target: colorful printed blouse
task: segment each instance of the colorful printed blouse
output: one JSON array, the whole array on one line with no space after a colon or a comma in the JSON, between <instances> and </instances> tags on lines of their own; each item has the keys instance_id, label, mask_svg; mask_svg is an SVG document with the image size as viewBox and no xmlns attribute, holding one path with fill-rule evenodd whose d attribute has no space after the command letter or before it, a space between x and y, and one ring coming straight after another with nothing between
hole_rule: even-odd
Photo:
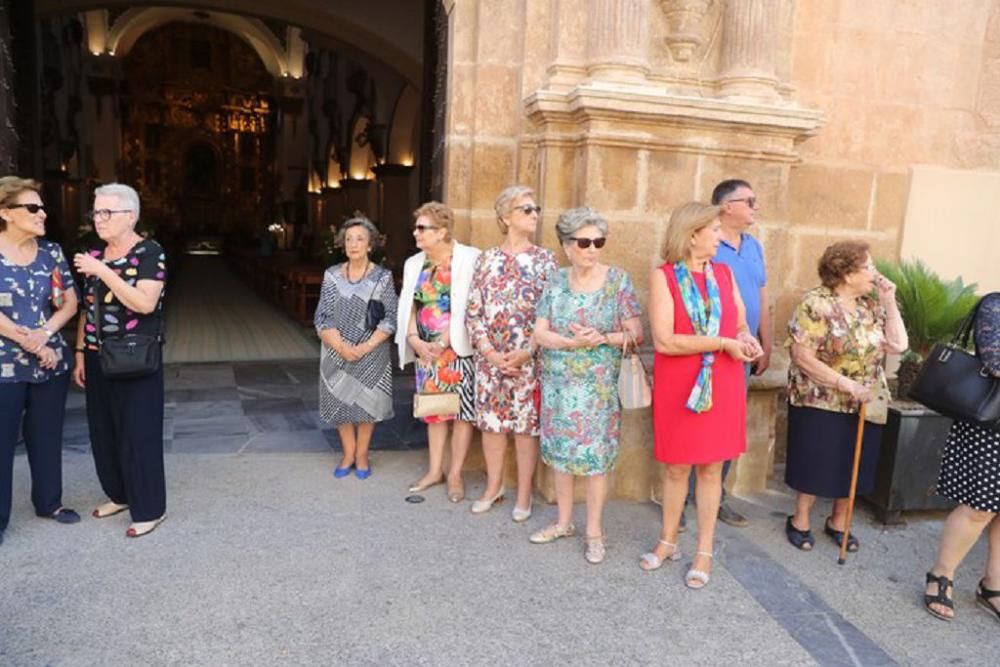
<instances>
[{"instance_id":1,"label":"colorful printed blouse","mask_svg":"<svg viewBox=\"0 0 1000 667\"><path fill-rule=\"evenodd\" d=\"M994 292L983 297L975 322L975 340L977 354L986 368L996 377L1000 377L1000 292Z\"/></svg>"},{"instance_id":2,"label":"colorful printed blouse","mask_svg":"<svg viewBox=\"0 0 1000 667\"><path fill-rule=\"evenodd\" d=\"M92 277L87 280L85 297L86 315L84 346L90 350L97 350L98 340L95 296L98 291L102 300L100 306L100 338L113 337L129 334L144 334L154 336L161 333L165 290L161 291L160 297L156 307L152 313L142 314L134 312L121 303L100 279ZM131 286L142 280L166 281L165 255L161 246L153 240L147 239L138 243L122 258L104 262ZM103 260L106 243L88 252L94 257Z\"/></svg>"},{"instance_id":3,"label":"colorful printed blouse","mask_svg":"<svg viewBox=\"0 0 1000 667\"><path fill-rule=\"evenodd\" d=\"M789 338L786 343L787 348L794 342L814 351L818 359L840 374L872 389L877 398L876 403L886 402L888 392L884 369L886 356L886 311L874 296L867 295L859 298L856 313L849 313L841 305L837 295L828 287L818 287L809 291L795 309L788 325ZM846 413L857 413L861 404L844 391L817 383L792 361L789 370L789 400L792 405ZM884 422L873 412L877 406L869 404L869 421Z\"/></svg>"},{"instance_id":4,"label":"colorful printed blouse","mask_svg":"<svg viewBox=\"0 0 1000 667\"><path fill-rule=\"evenodd\" d=\"M0 254L0 312L17 324L32 329L44 327L61 298L61 293L75 288L73 278L61 248L57 243L39 239L36 259L26 267L15 264ZM40 383L69 370L71 356L61 332L55 334L47 344L56 351L58 362L56 368L52 370L41 368L38 357L24 350L13 340L0 336L0 382L9 383L23 382Z\"/></svg>"},{"instance_id":5,"label":"colorful printed blouse","mask_svg":"<svg viewBox=\"0 0 1000 667\"><path fill-rule=\"evenodd\" d=\"M450 265L438 266L428 259L424 263L416 284L414 300L417 307L416 320L419 338L428 342L437 341L449 330L451 314L450 309L451 274Z\"/></svg>"}]
</instances>

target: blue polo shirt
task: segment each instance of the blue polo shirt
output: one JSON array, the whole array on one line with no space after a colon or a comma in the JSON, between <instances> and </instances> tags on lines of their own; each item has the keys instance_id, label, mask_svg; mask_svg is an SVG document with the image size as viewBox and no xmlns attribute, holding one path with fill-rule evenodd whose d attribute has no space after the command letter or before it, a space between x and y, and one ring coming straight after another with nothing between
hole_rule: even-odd
<instances>
[{"instance_id":1,"label":"blue polo shirt","mask_svg":"<svg viewBox=\"0 0 1000 667\"><path fill-rule=\"evenodd\" d=\"M759 332L761 311L760 290L766 283L766 273L763 247L755 237L747 233L742 233L739 251L723 238L721 242L714 260L730 267L734 276L746 309L747 324L752 334L757 336Z\"/></svg>"}]
</instances>

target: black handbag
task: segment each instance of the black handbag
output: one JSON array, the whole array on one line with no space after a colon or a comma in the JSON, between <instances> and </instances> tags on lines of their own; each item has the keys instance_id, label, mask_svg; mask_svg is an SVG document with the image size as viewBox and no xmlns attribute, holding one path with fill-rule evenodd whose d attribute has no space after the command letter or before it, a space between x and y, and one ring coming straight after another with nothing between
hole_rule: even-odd
<instances>
[{"instance_id":1,"label":"black handbag","mask_svg":"<svg viewBox=\"0 0 1000 667\"><path fill-rule=\"evenodd\" d=\"M97 328L100 368L104 376L113 379L133 379L148 376L160 369L162 363L163 323L162 314L158 316L158 332L155 336L138 333L130 333L103 339L100 334L101 327L100 306L102 300L98 283L95 293L95 313Z\"/></svg>"},{"instance_id":2,"label":"black handbag","mask_svg":"<svg viewBox=\"0 0 1000 667\"><path fill-rule=\"evenodd\" d=\"M385 316L385 305L379 300L373 299L375 291L381 282L381 277L373 287L367 303L365 323L365 327L366 331L374 331Z\"/></svg>"},{"instance_id":3,"label":"black handbag","mask_svg":"<svg viewBox=\"0 0 1000 667\"><path fill-rule=\"evenodd\" d=\"M989 429L1000 429L1000 379L993 376L976 355L967 350L981 300L966 318L949 343L936 343L920 369L919 374L910 391L910 398L943 415L958 420L974 422Z\"/></svg>"}]
</instances>

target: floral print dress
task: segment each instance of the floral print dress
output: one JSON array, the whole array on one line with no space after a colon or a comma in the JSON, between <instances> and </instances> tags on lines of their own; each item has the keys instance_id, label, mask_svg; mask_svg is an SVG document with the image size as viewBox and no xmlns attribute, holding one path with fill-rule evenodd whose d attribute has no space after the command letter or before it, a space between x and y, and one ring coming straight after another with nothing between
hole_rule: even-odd
<instances>
[{"instance_id":1,"label":"floral print dress","mask_svg":"<svg viewBox=\"0 0 1000 667\"><path fill-rule=\"evenodd\" d=\"M613 469L617 461L620 429L620 405L617 387L621 360L621 347L601 345L593 348L542 351L541 390L541 452L544 462L560 472L583 476L602 474ZM569 285L569 269L560 269L546 287L537 308L537 317L547 319L551 331L569 337L573 335L569 328L572 323L592 327L601 332L621 331L621 322L640 316L641 310L632 282L625 271L610 267L603 288L591 293L574 292Z\"/></svg>"},{"instance_id":2,"label":"floral print dress","mask_svg":"<svg viewBox=\"0 0 1000 667\"><path fill-rule=\"evenodd\" d=\"M537 305L545 285L557 269L554 253L534 245L512 256L498 247L486 251L477 259L466 315L466 323L471 341L475 349L476 395L476 426L485 432L522 434L537 436L539 432L538 413L535 402L538 372L537 357L532 357L522 366L520 376L506 376L486 360L485 352L491 350L504 353L527 349L534 331Z\"/></svg>"},{"instance_id":3,"label":"floral print dress","mask_svg":"<svg viewBox=\"0 0 1000 667\"><path fill-rule=\"evenodd\" d=\"M457 419L470 422L475 419L474 398L474 367L472 357L460 358L450 346L433 362L426 364L418 357L416 361L416 388L418 392L431 393L459 393L461 407L459 415L430 416L423 419L427 424ZM449 330L451 319L451 285L452 275L450 266L438 266L426 259L418 277L414 296L417 333L423 342L439 342Z\"/></svg>"}]
</instances>

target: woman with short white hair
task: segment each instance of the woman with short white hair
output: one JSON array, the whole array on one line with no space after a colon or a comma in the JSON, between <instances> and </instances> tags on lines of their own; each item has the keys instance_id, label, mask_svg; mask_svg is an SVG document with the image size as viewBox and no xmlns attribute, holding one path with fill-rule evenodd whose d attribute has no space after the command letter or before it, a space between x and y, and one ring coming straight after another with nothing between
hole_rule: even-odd
<instances>
[{"instance_id":1,"label":"woman with short white hair","mask_svg":"<svg viewBox=\"0 0 1000 667\"><path fill-rule=\"evenodd\" d=\"M141 212L138 193L128 185L112 184L96 188L92 218L100 242L88 252L74 255L74 265L85 278L85 315L79 318L74 379L86 392L91 446L98 477L108 500L92 511L94 518L107 518L128 509L133 520L125 535L135 538L149 534L167 517L163 454L164 381L162 362L133 377L109 376L102 366L101 349L109 340L133 336L153 339L156 346L162 346L164 326L163 304L166 273L164 249L154 240L144 238L134 230Z\"/></svg>"},{"instance_id":2,"label":"woman with short white hair","mask_svg":"<svg viewBox=\"0 0 1000 667\"><path fill-rule=\"evenodd\" d=\"M531 543L544 544L576 533L572 520L575 477L587 478L586 560L593 565L604 561L606 547L603 526L603 510L608 491L607 475L617 463L621 416L617 382L625 339L639 345L642 341L641 310L631 280L624 270L602 263L600 257L608 237L608 223L598 212L588 206L565 211L557 221L556 232L571 267L560 269L546 286L536 311L535 338L542 350L541 393L541 457L554 471L558 511L557 522L530 535Z\"/></svg>"}]
</instances>

